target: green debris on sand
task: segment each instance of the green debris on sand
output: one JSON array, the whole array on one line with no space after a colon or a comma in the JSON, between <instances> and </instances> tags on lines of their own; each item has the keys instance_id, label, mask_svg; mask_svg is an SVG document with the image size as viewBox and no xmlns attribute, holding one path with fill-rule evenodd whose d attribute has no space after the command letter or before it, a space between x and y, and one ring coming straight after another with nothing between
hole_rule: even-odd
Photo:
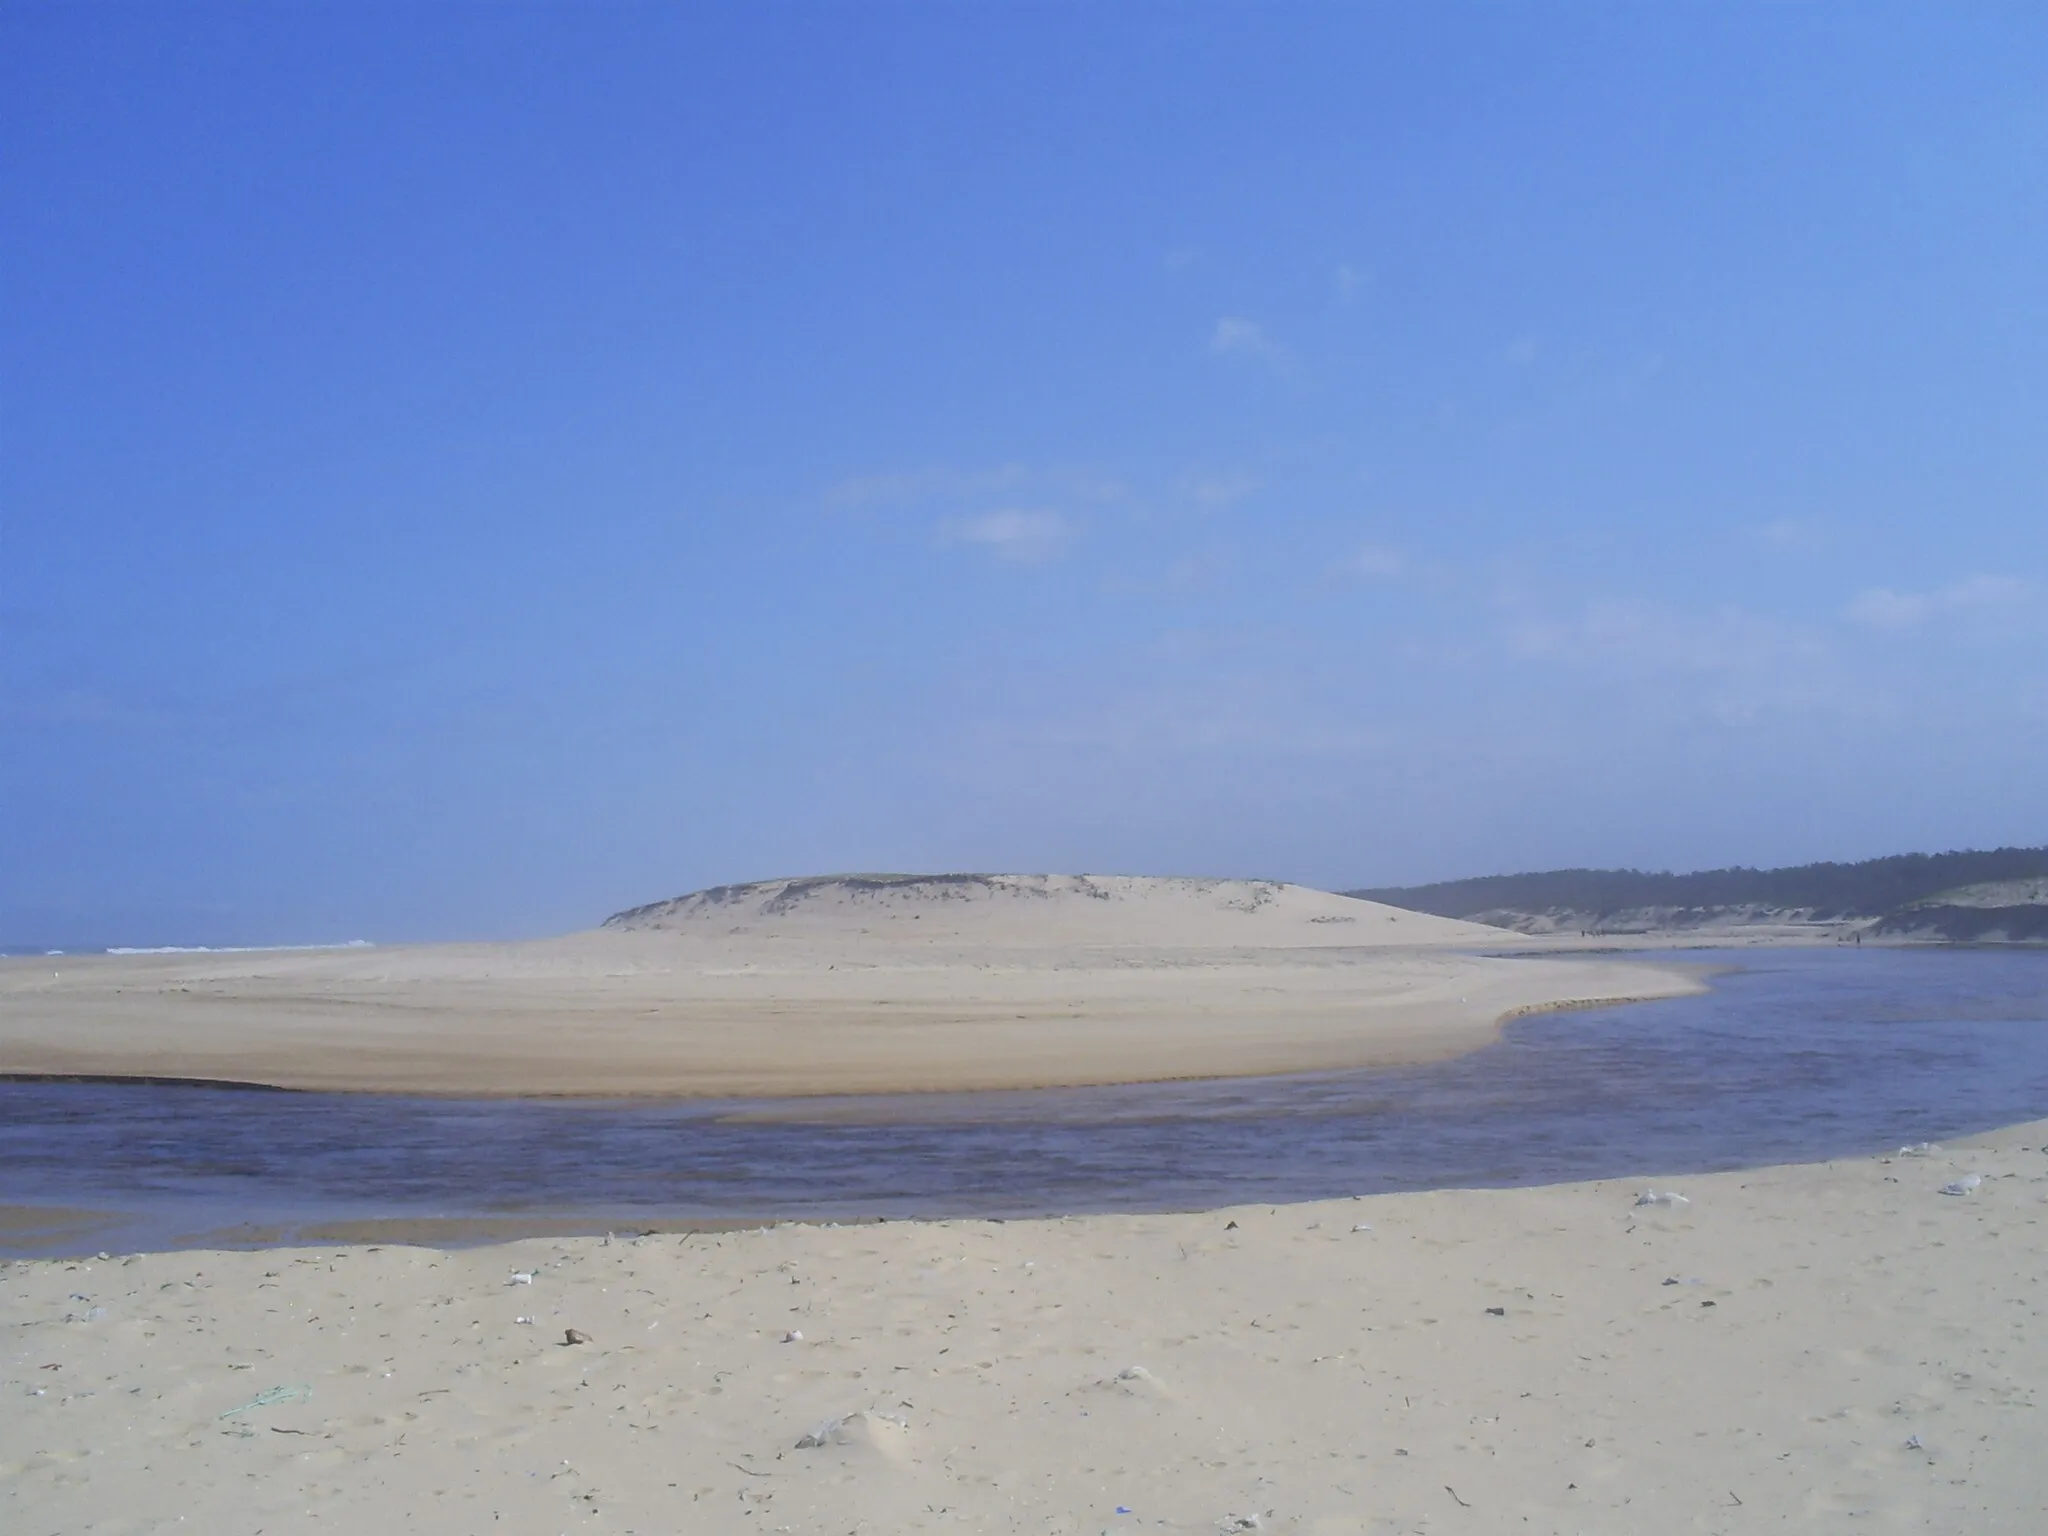
<instances>
[{"instance_id":1,"label":"green debris on sand","mask_svg":"<svg viewBox=\"0 0 2048 1536\"><path fill-rule=\"evenodd\" d=\"M306 1401L312 1396L312 1388L308 1385L281 1385L264 1390L249 1401L224 1411L217 1417L224 1420L246 1413L254 1409L280 1404Z\"/></svg>"}]
</instances>

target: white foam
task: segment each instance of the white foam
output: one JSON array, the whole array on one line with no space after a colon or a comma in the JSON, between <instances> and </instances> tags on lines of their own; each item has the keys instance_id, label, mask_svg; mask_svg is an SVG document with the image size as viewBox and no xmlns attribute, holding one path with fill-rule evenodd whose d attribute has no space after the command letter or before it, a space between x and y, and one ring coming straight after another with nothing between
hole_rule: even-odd
<instances>
[{"instance_id":1,"label":"white foam","mask_svg":"<svg viewBox=\"0 0 2048 1536\"><path fill-rule=\"evenodd\" d=\"M336 943L253 946L165 946L143 947L110 947L104 952L111 955L199 954L276 952L351 949L373 947L372 941L358 939Z\"/></svg>"}]
</instances>

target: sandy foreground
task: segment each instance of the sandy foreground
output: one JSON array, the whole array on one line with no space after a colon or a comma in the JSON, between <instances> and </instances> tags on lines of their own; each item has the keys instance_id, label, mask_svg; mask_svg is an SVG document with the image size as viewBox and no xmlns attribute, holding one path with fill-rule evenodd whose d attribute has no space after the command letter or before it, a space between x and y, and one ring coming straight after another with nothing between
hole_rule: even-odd
<instances>
[{"instance_id":1,"label":"sandy foreground","mask_svg":"<svg viewBox=\"0 0 2048 1536\"><path fill-rule=\"evenodd\" d=\"M182 1531L725 1532L1646 1532L1804 1529L2039 1530L2048 1484L2038 1401L2048 1370L2048 1122L1928 1153L1677 1179L1404 1195L1182 1215L777 1228L703 1235L540 1240L453 1252L401 1247L178 1253L0 1266L0 1525L11 1533ZM1649 1187L1684 1192L1684 1205L1636 1205Z\"/></svg>"},{"instance_id":2,"label":"sandy foreground","mask_svg":"<svg viewBox=\"0 0 2048 1536\"><path fill-rule=\"evenodd\" d=\"M310 1089L460 1094L623 1094L736 1096L1022 1088L1396 1065L1438 1059L1488 1043L1506 1018L1551 1007L1686 993L1700 983L1674 970L1599 958L1491 958L1462 951L1527 943L1497 930L1271 882L1054 876L964 876L917 879L841 877L728 888L625 914L603 929L547 941L318 951L60 956L0 960L0 1073L202 1078Z\"/></svg>"}]
</instances>

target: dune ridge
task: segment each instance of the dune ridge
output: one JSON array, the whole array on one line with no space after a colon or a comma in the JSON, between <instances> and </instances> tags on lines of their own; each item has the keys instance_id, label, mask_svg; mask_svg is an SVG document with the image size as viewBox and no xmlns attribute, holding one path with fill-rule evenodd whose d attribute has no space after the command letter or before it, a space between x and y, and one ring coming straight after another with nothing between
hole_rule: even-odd
<instances>
[{"instance_id":1,"label":"dune ridge","mask_svg":"<svg viewBox=\"0 0 2048 1536\"><path fill-rule=\"evenodd\" d=\"M712 888L616 913L601 926L612 931L858 937L870 942L933 942L949 938L1001 945L1312 945L1497 943L1501 936L1482 925L1426 914L1283 882L1218 878L1097 875L957 874L847 874L788 878Z\"/></svg>"}]
</instances>

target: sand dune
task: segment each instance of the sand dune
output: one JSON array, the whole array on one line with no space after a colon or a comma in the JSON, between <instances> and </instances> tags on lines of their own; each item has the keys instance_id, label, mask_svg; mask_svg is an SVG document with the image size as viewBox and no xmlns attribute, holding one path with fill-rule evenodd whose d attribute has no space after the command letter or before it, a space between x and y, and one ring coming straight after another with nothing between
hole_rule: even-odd
<instances>
[{"instance_id":1,"label":"sand dune","mask_svg":"<svg viewBox=\"0 0 2048 1536\"><path fill-rule=\"evenodd\" d=\"M1281 882L1166 877L954 874L950 875L846 875L787 879L719 887L619 913L605 922L606 930L789 939L835 947L855 938L867 943L965 943L1003 947L1373 947L1497 943L1502 935L1482 925L1438 917Z\"/></svg>"},{"instance_id":2,"label":"sand dune","mask_svg":"<svg viewBox=\"0 0 2048 1536\"><path fill-rule=\"evenodd\" d=\"M1637 1205L1664 1177L1515 1191L1458 1191L1166 1216L788 1228L682 1237L546 1240L455 1253L390 1246L0 1265L0 1523L17 1532L369 1530L696 1532L1300 1533L1748 1531L1837 1525L1944 1532L2036 1529L2048 1491L2039 1453L2039 1389L2048 1372L2048 1125L2038 1123L1933 1154L1679 1179L1685 1205Z\"/></svg>"},{"instance_id":3,"label":"sand dune","mask_svg":"<svg viewBox=\"0 0 2048 1536\"><path fill-rule=\"evenodd\" d=\"M728 887L622 913L596 931L532 943L307 951L38 958L0 964L0 1072L202 1078L320 1089L464 1093L761 1095L1029 1087L1325 1069L1431 1060L1485 1044L1505 1017L1543 1007L1684 992L1697 983L1671 970L1599 960L1502 960L1459 951L1503 941L1494 930L1273 882L1043 876L849 877Z\"/></svg>"}]
</instances>

